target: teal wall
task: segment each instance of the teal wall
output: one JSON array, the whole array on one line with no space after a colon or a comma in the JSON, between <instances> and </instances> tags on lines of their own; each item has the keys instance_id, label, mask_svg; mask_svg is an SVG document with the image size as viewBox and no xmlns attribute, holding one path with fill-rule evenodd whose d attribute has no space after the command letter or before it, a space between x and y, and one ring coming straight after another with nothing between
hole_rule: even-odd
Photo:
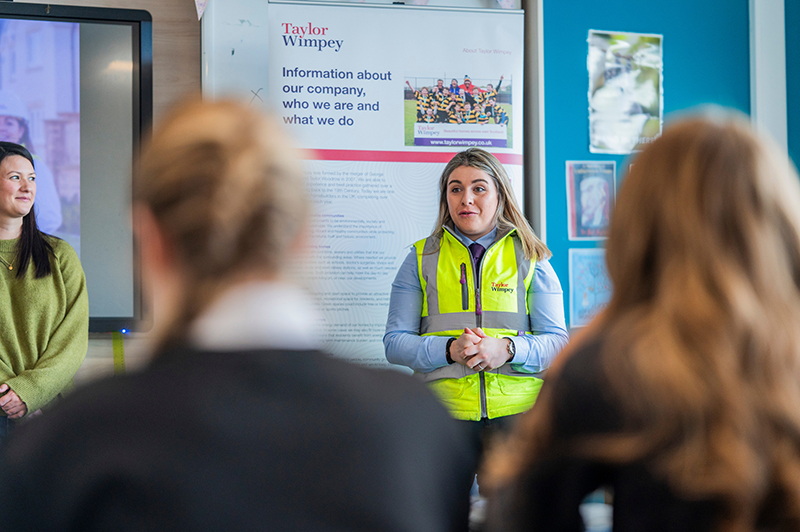
<instances>
[{"instance_id":1,"label":"teal wall","mask_svg":"<svg viewBox=\"0 0 800 532\"><path fill-rule=\"evenodd\" d=\"M784 0L785 4L786 46L787 103L788 141L788 150L796 166L800 168L800 0Z\"/></svg>"},{"instance_id":2,"label":"teal wall","mask_svg":"<svg viewBox=\"0 0 800 532\"><path fill-rule=\"evenodd\" d=\"M564 288L565 310L569 321L569 292L568 257L570 248L599 247L605 243L568 241L565 160L615 160L617 164L617 184L626 165L624 156L589 153L588 110L587 38L589 29L663 34L664 111L668 121L670 113L701 104L712 103L736 108L749 114L750 104L749 56L749 0L672 0L668 2L631 2L627 0L607 0L603 2L580 2L580 6L560 0L544 0L543 11L545 91L545 132L547 219L547 243L553 253L552 263ZM794 72L793 82L797 91L798 72ZM786 0L788 4L798 4L797 0ZM800 140L795 129L794 142Z\"/></svg>"}]
</instances>

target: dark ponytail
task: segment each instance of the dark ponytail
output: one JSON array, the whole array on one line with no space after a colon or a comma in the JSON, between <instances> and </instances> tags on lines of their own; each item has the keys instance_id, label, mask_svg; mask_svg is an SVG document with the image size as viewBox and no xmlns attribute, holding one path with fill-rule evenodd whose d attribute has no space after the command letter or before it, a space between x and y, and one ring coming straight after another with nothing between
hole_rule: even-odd
<instances>
[{"instance_id":1,"label":"dark ponytail","mask_svg":"<svg viewBox=\"0 0 800 532\"><path fill-rule=\"evenodd\" d=\"M16 277L22 279L25 274L32 259L35 270L35 278L42 278L51 274L50 254L53 252L52 247L38 228L36 222L34 208L32 207L29 213L23 217L21 234L17 246L16 262L18 266ZM0 164L8 156L22 156L34 166L33 158L30 152L23 146L13 143L0 141Z\"/></svg>"}]
</instances>

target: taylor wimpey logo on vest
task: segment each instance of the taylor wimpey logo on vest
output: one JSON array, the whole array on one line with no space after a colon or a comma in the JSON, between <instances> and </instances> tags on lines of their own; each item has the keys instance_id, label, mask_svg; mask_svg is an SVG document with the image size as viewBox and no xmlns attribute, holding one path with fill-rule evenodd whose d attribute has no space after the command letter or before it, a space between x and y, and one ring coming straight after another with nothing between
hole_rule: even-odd
<instances>
[{"instance_id":1,"label":"taylor wimpey logo on vest","mask_svg":"<svg viewBox=\"0 0 800 532\"><path fill-rule=\"evenodd\" d=\"M283 40L285 46L316 48L320 53L324 49L331 50L335 52L339 52L343 44L344 40L331 39L328 33L330 28L315 26L310 22L299 25L284 22L280 24L283 31Z\"/></svg>"},{"instance_id":2,"label":"taylor wimpey logo on vest","mask_svg":"<svg viewBox=\"0 0 800 532\"><path fill-rule=\"evenodd\" d=\"M514 288L509 286L509 284L505 283L499 283L491 282L491 291L511 293L514 292Z\"/></svg>"}]
</instances>

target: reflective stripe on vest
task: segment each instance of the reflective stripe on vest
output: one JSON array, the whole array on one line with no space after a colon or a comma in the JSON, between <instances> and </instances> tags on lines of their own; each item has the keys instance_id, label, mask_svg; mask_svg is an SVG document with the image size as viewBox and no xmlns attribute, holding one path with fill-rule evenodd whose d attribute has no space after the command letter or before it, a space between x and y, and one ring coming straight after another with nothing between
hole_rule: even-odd
<instances>
[{"instance_id":1,"label":"reflective stripe on vest","mask_svg":"<svg viewBox=\"0 0 800 532\"><path fill-rule=\"evenodd\" d=\"M418 270L423 296L420 334L424 335L459 337L465 328L481 327L487 335L498 338L531 333L527 305L527 293L533 278L535 260L526 260L515 229L498 238L485 252L480 265L480 283L477 282L469 249L445 227L442 240L431 237L416 242ZM498 417L522 412L532 407L543 382L532 374L515 371L508 363L491 371L476 372L461 364L454 363L427 373L418 373L428 384L456 419L471 420Z\"/></svg>"}]
</instances>

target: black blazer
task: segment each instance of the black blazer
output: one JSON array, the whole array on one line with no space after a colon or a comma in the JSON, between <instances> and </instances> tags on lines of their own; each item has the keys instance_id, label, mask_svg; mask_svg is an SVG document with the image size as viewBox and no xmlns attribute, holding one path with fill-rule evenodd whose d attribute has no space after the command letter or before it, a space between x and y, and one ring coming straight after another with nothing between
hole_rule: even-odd
<instances>
[{"instance_id":1,"label":"black blazer","mask_svg":"<svg viewBox=\"0 0 800 532\"><path fill-rule=\"evenodd\" d=\"M20 428L8 441L0 478L0 521L5 532L21 530L90 532L104 530L239 531L440 531L467 530L469 491L476 460L458 426L424 386L399 372L362 368L313 351L280 351L212 352L183 348L160 354L145 371L92 384L75 393L47 415Z\"/></svg>"}]
</instances>

